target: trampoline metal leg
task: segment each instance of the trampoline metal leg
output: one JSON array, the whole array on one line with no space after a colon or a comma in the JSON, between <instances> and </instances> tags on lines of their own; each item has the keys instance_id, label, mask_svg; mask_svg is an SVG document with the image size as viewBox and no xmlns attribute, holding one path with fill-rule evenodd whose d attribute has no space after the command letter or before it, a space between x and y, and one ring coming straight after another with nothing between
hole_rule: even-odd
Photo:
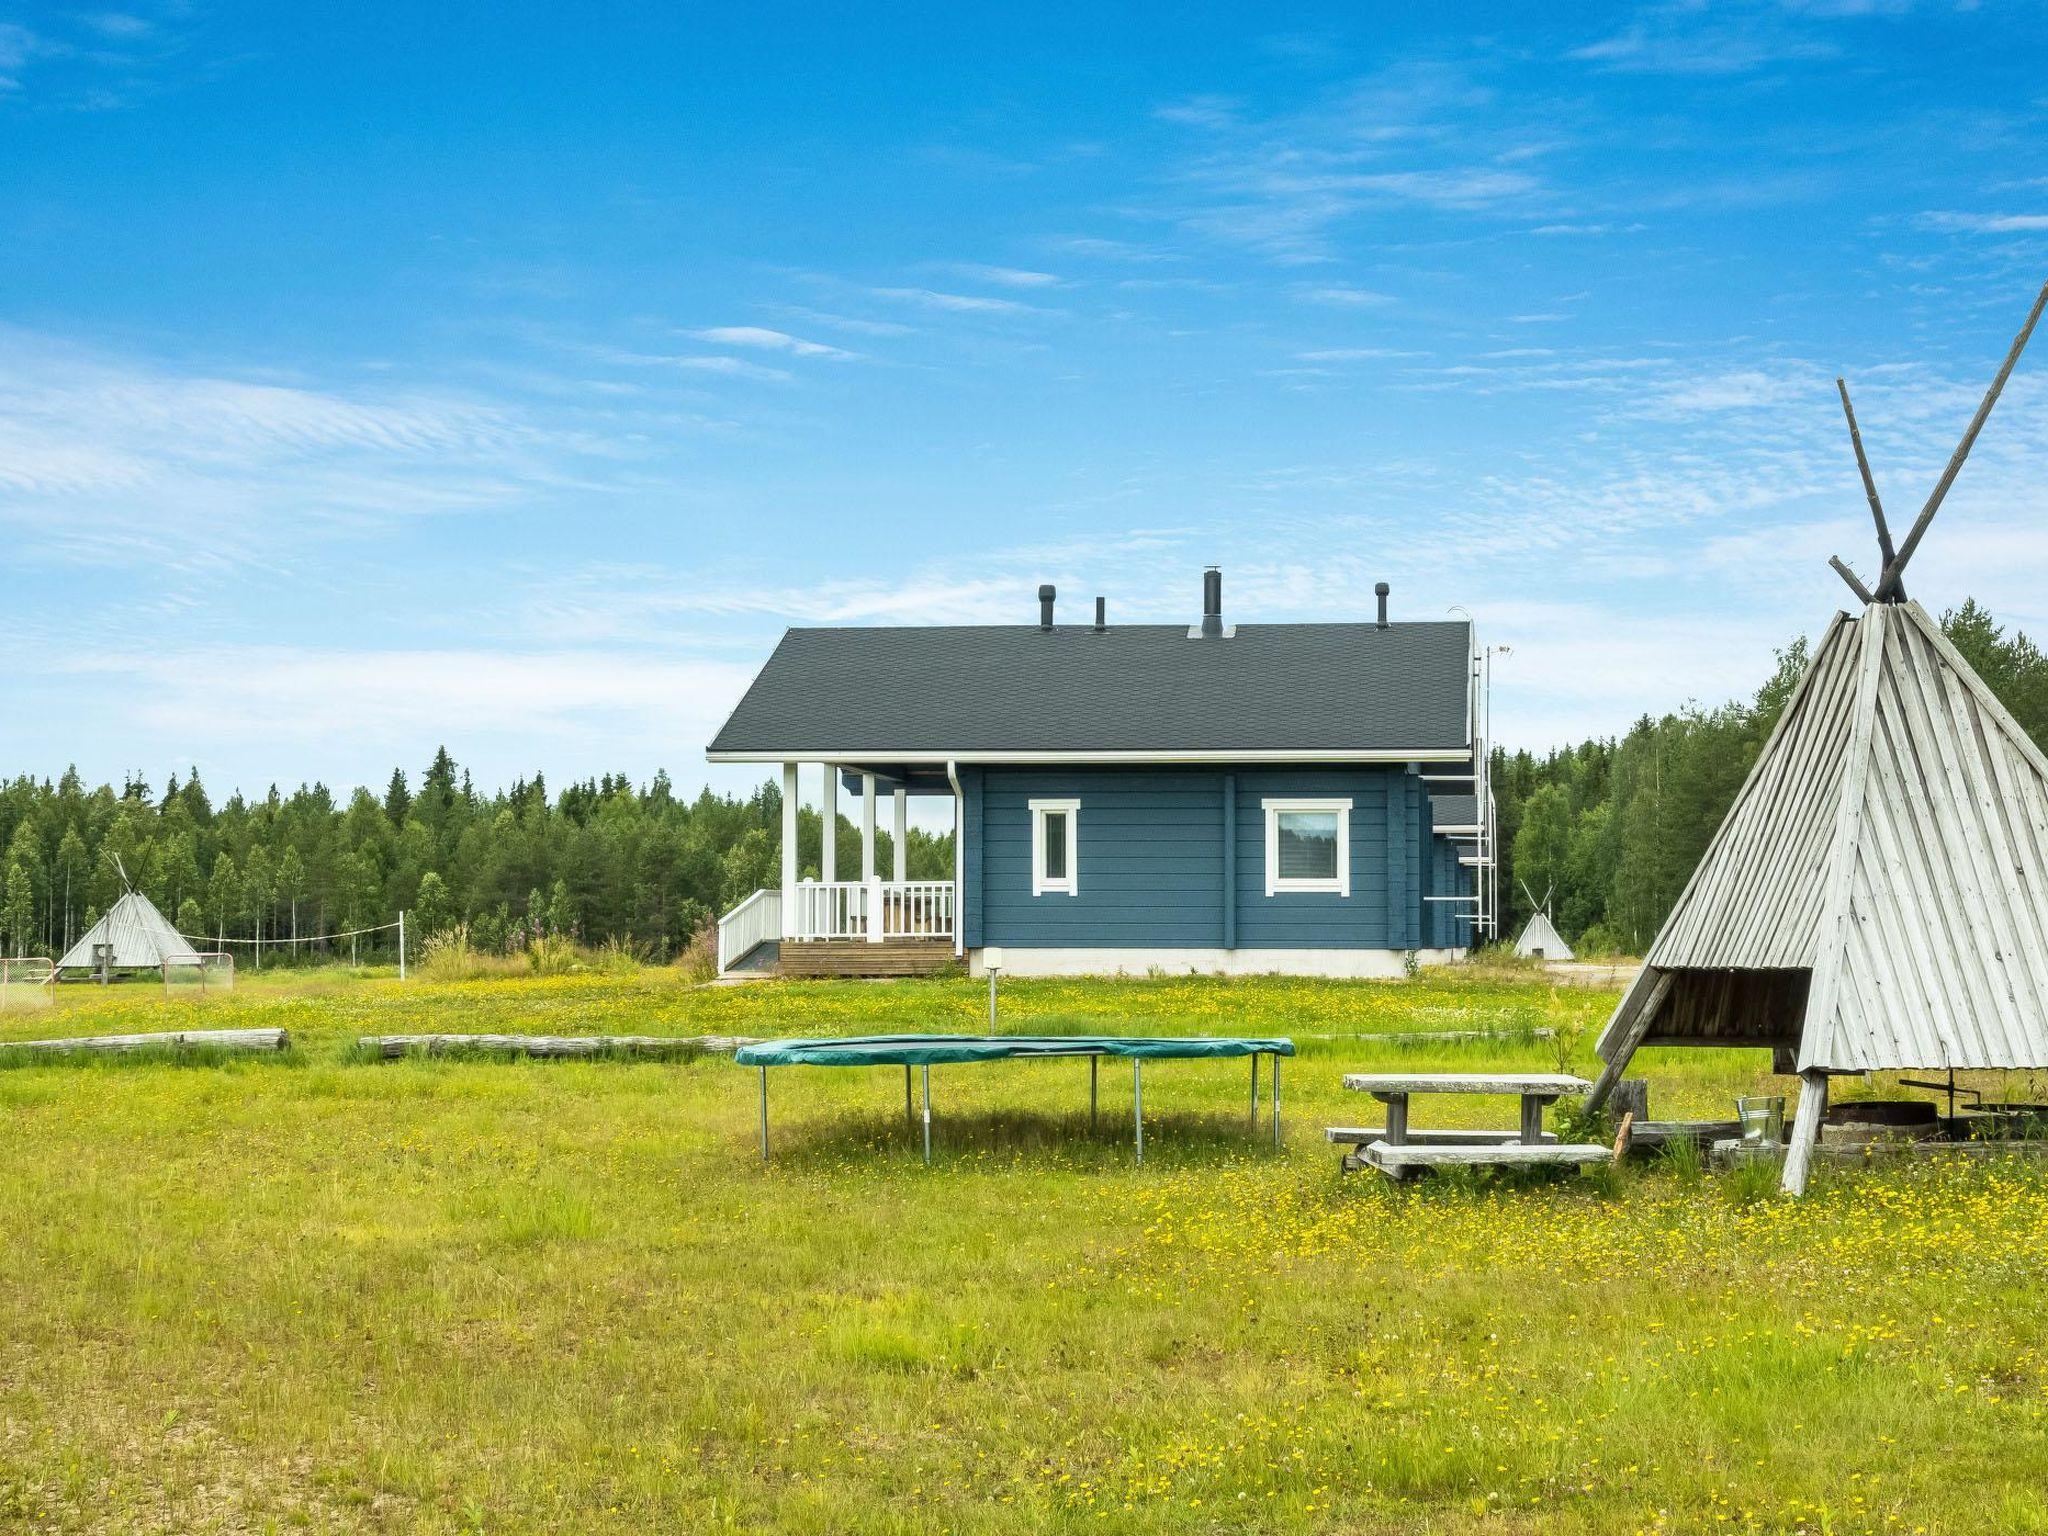
<instances>
[{"instance_id":1,"label":"trampoline metal leg","mask_svg":"<svg viewBox=\"0 0 2048 1536\"><path fill-rule=\"evenodd\" d=\"M915 1117L913 1106L911 1065L906 1062L904 1066L905 1109L906 1121L914 1121Z\"/></svg>"},{"instance_id":2,"label":"trampoline metal leg","mask_svg":"<svg viewBox=\"0 0 2048 1536\"><path fill-rule=\"evenodd\" d=\"M925 1164L929 1166L931 1159L931 1114L929 1064L921 1066L922 1084L923 1140L923 1156Z\"/></svg>"},{"instance_id":3,"label":"trampoline metal leg","mask_svg":"<svg viewBox=\"0 0 2048 1536\"><path fill-rule=\"evenodd\" d=\"M1097 1129L1098 1123L1099 1088L1099 1056L1090 1055L1090 1130L1092 1135Z\"/></svg>"},{"instance_id":4,"label":"trampoline metal leg","mask_svg":"<svg viewBox=\"0 0 2048 1536\"><path fill-rule=\"evenodd\" d=\"M1143 1162L1144 1148L1142 1108L1142 1059L1134 1059L1134 1117L1136 1161L1140 1166Z\"/></svg>"},{"instance_id":5,"label":"trampoline metal leg","mask_svg":"<svg viewBox=\"0 0 2048 1536\"><path fill-rule=\"evenodd\" d=\"M1251 1065L1250 1074L1250 1126L1255 1132L1257 1123L1259 1060L1258 1055L1255 1051L1250 1058Z\"/></svg>"},{"instance_id":6,"label":"trampoline metal leg","mask_svg":"<svg viewBox=\"0 0 2048 1536\"><path fill-rule=\"evenodd\" d=\"M1272 1074L1271 1115L1274 1147L1278 1151L1282 1146L1281 1103L1281 1058L1276 1052L1272 1058Z\"/></svg>"},{"instance_id":7,"label":"trampoline metal leg","mask_svg":"<svg viewBox=\"0 0 2048 1536\"><path fill-rule=\"evenodd\" d=\"M761 1150L764 1163L769 1160L768 1082L768 1070L765 1065L760 1068L760 1097L759 1120Z\"/></svg>"}]
</instances>

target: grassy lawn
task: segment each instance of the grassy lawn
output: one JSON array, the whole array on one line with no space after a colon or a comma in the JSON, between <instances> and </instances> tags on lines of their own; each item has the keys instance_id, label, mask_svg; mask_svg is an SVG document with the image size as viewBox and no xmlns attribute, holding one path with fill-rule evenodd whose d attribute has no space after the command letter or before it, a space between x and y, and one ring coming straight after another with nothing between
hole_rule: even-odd
<instances>
[{"instance_id":1,"label":"grassy lawn","mask_svg":"<svg viewBox=\"0 0 2048 1536\"><path fill-rule=\"evenodd\" d=\"M683 1064L353 1060L355 1035L436 1030L773 1034L980 1028L986 992L972 981L690 987L655 973L428 985L334 974L245 981L230 997L173 1005L142 989L70 989L55 1007L0 1016L0 1037L284 1024L298 1044L281 1060L0 1069L0 1529L510 1531L2047 1531L2048 1176L2017 1162L1822 1172L1803 1206L1676 1166L1508 1189L1465 1181L1389 1189L1375 1176L1340 1177L1320 1127L1369 1115L1340 1072L1405 1065L1584 1069L1614 994L1468 977L1383 984L1188 980L1005 983L1008 1029L1292 1033L1302 1050L1285 1068L1286 1151L1246 1134L1243 1063L1158 1063L1146 1070L1147 1164L1130 1162L1128 1073L1105 1066L1102 1129L1087 1131L1087 1066L1074 1061L934 1069L938 1160L919 1164L896 1071L783 1071L774 1081L777 1159L759 1163L754 1075L716 1057ZM1730 1097L1770 1082L1764 1053L1645 1053L1657 1115L1727 1115ZM1496 1040L1412 1042L1386 1035L1484 1029Z\"/></svg>"}]
</instances>

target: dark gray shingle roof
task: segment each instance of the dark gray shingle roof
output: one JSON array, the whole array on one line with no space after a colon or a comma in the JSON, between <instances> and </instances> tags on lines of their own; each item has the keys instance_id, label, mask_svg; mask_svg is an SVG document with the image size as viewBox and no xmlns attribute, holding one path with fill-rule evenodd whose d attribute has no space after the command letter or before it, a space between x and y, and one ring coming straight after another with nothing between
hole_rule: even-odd
<instances>
[{"instance_id":1,"label":"dark gray shingle roof","mask_svg":"<svg viewBox=\"0 0 2048 1536\"><path fill-rule=\"evenodd\" d=\"M1433 828L1472 826L1478 824L1477 795L1461 795L1435 795L1431 796Z\"/></svg>"},{"instance_id":2,"label":"dark gray shingle roof","mask_svg":"<svg viewBox=\"0 0 2048 1536\"><path fill-rule=\"evenodd\" d=\"M711 745L712 754L819 756L841 754L1357 752L1454 753L1466 747L1469 626L1447 621L1376 625L1339 623L1242 625L1227 639L1191 640L1184 625L1114 625L1099 635L1086 627L982 626L790 629Z\"/></svg>"}]
</instances>

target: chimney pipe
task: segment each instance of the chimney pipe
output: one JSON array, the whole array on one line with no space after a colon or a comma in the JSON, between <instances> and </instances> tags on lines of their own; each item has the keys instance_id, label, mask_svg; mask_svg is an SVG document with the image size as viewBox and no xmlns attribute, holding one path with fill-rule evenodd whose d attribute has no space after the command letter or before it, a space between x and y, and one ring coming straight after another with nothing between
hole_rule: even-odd
<instances>
[{"instance_id":1,"label":"chimney pipe","mask_svg":"<svg viewBox=\"0 0 2048 1536\"><path fill-rule=\"evenodd\" d=\"M1380 581L1374 588L1377 599L1377 627L1384 629L1388 626L1388 600L1390 589L1388 582Z\"/></svg>"},{"instance_id":2,"label":"chimney pipe","mask_svg":"<svg viewBox=\"0 0 2048 1536\"><path fill-rule=\"evenodd\" d=\"M1215 566L1205 568L1203 580L1203 611L1200 630L1202 638L1221 637L1223 633L1221 585L1220 568Z\"/></svg>"},{"instance_id":3,"label":"chimney pipe","mask_svg":"<svg viewBox=\"0 0 2048 1536\"><path fill-rule=\"evenodd\" d=\"M1106 598L1098 595L1095 601L1095 616L1093 629L1097 634L1106 631Z\"/></svg>"},{"instance_id":4,"label":"chimney pipe","mask_svg":"<svg viewBox=\"0 0 2048 1536\"><path fill-rule=\"evenodd\" d=\"M1051 584L1042 584L1038 589L1038 597L1040 605L1040 630L1049 633L1054 628L1054 606L1056 595L1056 588Z\"/></svg>"}]
</instances>

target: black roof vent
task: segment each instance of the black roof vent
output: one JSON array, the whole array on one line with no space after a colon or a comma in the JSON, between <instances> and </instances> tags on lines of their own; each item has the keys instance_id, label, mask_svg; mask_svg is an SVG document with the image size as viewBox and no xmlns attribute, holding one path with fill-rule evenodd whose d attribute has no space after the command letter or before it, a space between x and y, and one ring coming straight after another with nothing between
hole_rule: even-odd
<instances>
[{"instance_id":1,"label":"black roof vent","mask_svg":"<svg viewBox=\"0 0 2048 1536\"><path fill-rule=\"evenodd\" d=\"M1222 614L1221 578L1219 566L1205 567L1203 578L1203 608L1200 622L1188 630L1189 638L1226 638L1234 632L1233 627L1224 625Z\"/></svg>"},{"instance_id":2,"label":"black roof vent","mask_svg":"<svg viewBox=\"0 0 2048 1536\"><path fill-rule=\"evenodd\" d=\"M1388 600L1391 586L1382 580L1374 586L1377 602L1377 627L1384 629L1388 627Z\"/></svg>"},{"instance_id":3,"label":"black roof vent","mask_svg":"<svg viewBox=\"0 0 2048 1536\"><path fill-rule=\"evenodd\" d=\"M1050 583L1040 585L1038 592L1040 611L1039 629L1049 633L1054 627L1054 607L1056 596L1056 587Z\"/></svg>"}]
</instances>

